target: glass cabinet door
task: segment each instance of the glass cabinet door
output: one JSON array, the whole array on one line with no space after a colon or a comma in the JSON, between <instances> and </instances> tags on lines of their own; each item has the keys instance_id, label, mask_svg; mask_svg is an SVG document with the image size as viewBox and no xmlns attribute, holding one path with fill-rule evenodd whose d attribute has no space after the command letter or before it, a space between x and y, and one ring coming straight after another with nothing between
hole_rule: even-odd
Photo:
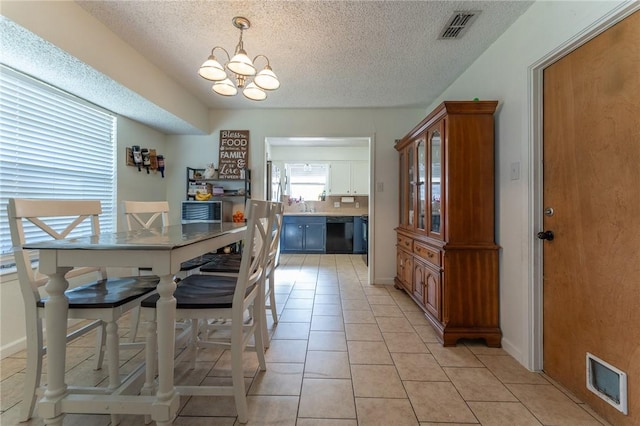
<instances>
[{"instance_id":1,"label":"glass cabinet door","mask_svg":"<svg viewBox=\"0 0 640 426\"><path fill-rule=\"evenodd\" d=\"M426 230L425 222L426 210L426 189L427 170L426 141L424 138L417 141L416 145L417 167L417 174L416 189L417 193L416 218L417 221L416 228L422 230Z\"/></svg>"},{"instance_id":2,"label":"glass cabinet door","mask_svg":"<svg viewBox=\"0 0 640 426\"><path fill-rule=\"evenodd\" d=\"M415 212L415 208L414 204L415 200L414 196L415 186L415 164L413 146L409 145L407 148L407 159L406 157L407 165L408 191L407 190L408 216L408 227L414 227Z\"/></svg>"},{"instance_id":3,"label":"glass cabinet door","mask_svg":"<svg viewBox=\"0 0 640 426\"><path fill-rule=\"evenodd\" d=\"M405 156L406 148L400 152L399 159L400 180L399 185L399 208L400 226L407 226L407 207L406 203L407 199L408 185L407 173L406 154Z\"/></svg>"},{"instance_id":4,"label":"glass cabinet door","mask_svg":"<svg viewBox=\"0 0 640 426\"><path fill-rule=\"evenodd\" d=\"M430 212L430 234L441 234L442 192L442 140L440 131L436 130L431 134L429 143L430 151L430 155L429 188L431 201Z\"/></svg>"}]
</instances>

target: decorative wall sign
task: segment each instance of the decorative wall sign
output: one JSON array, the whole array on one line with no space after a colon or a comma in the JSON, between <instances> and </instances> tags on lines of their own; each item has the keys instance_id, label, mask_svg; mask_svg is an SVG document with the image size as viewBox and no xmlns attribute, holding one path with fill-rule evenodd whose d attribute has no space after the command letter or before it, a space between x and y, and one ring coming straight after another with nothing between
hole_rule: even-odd
<instances>
[{"instance_id":1,"label":"decorative wall sign","mask_svg":"<svg viewBox=\"0 0 640 426\"><path fill-rule=\"evenodd\" d=\"M248 167L249 151L249 130L221 130L220 135L219 152L218 179L244 179L245 171Z\"/></svg>"}]
</instances>

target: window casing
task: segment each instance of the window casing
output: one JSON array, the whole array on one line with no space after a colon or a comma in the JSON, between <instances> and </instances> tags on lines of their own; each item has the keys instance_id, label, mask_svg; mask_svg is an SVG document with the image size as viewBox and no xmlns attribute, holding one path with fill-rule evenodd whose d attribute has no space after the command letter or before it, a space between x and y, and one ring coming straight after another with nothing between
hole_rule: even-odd
<instances>
[{"instance_id":1,"label":"window casing","mask_svg":"<svg viewBox=\"0 0 640 426\"><path fill-rule=\"evenodd\" d=\"M1 270L12 270L13 262L11 240L6 209L9 198L95 199L101 200L102 212L100 219L101 232L115 231L116 203L116 175L115 171L116 145L116 116L82 100L8 68L0 64L0 266ZM74 237L89 232L89 226L79 228ZM32 238L51 238L41 234L32 234ZM25 233L36 232L34 228L25 226ZM59 231L54 221L51 226Z\"/></svg>"},{"instance_id":2,"label":"window casing","mask_svg":"<svg viewBox=\"0 0 640 426\"><path fill-rule=\"evenodd\" d=\"M286 163L285 167L287 175L287 188L289 196L294 199L313 200L318 200L322 194L326 192L329 168L328 164L322 163Z\"/></svg>"}]
</instances>

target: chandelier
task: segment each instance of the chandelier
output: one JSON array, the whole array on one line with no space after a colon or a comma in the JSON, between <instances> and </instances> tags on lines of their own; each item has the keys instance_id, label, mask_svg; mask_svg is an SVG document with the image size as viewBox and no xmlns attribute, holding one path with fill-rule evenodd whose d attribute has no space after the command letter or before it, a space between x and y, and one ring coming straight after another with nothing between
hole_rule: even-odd
<instances>
[{"instance_id":1,"label":"chandelier","mask_svg":"<svg viewBox=\"0 0 640 426\"><path fill-rule=\"evenodd\" d=\"M243 88L243 95L249 99L259 101L266 99L267 95L266 91L279 89L280 83L270 66L269 59L263 55L258 55L251 61L243 47L243 31L250 28L250 21L243 17L234 17L232 21L234 26L240 30L240 37L233 57L223 48L219 46L213 48L209 57L199 69L198 74L203 78L214 82L212 89L215 93L225 96L235 96L238 92L238 88ZM226 55L227 61L223 67L214 55L216 50L222 50ZM266 62L265 66L258 74L253 62L262 57ZM227 70L232 74L230 79Z\"/></svg>"}]
</instances>

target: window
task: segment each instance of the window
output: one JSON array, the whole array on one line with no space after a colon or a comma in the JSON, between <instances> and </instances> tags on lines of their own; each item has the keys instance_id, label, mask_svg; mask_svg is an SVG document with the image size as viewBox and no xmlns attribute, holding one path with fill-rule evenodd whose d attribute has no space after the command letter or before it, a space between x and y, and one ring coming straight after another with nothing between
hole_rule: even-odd
<instances>
[{"instance_id":1,"label":"window","mask_svg":"<svg viewBox=\"0 0 640 426\"><path fill-rule=\"evenodd\" d=\"M326 194L326 187L328 179L328 164L321 164L295 163L293 164L285 164L288 179L287 180L288 193L291 198L297 199L301 198L304 200L317 200L321 197L323 193Z\"/></svg>"},{"instance_id":2,"label":"window","mask_svg":"<svg viewBox=\"0 0 640 426\"><path fill-rule=\"evenodd\" d=\"M6 208L10 198L100 199L102 206L100 221L101 231L113 232L116 213L115 154L116 116L57 89L0 65L0 266L4 269L13 267L12 248ZM25 227L25 233L36 232L32 229ZM88 231L89 225L78 232ZM56 229L55 224L49 224Z\"/></svg>"}]
</instances>

